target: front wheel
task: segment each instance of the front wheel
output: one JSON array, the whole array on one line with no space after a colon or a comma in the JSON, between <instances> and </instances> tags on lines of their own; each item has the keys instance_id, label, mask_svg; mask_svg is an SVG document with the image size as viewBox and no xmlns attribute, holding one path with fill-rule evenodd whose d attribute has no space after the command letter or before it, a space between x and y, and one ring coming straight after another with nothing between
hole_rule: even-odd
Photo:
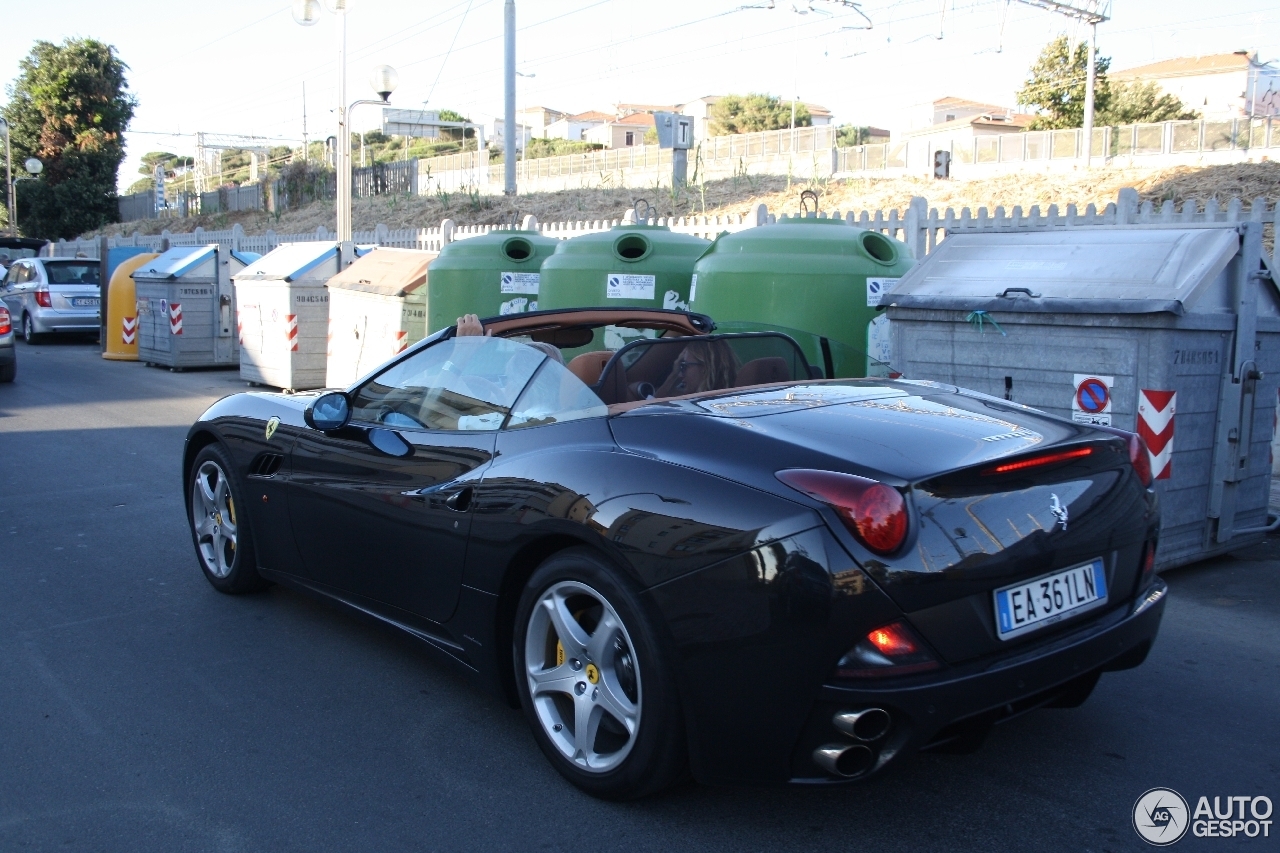
<instances>
[{"instance_id":1,"label":"front wheel","mask_svg":"<svg viewBox=\"0 0 1280 853\"><path fill-rule=\"evenodd\" d=\"M681 776L686 766L683 726L673 681L646 611L633 586L590 550L572 549L553 556L537 570L526 585L517 614L514 649L516 679L521 702L540 747L560 773L589 794L608 799L634 799L664 789Z\"/></svg>"},{"instance_id":2,"label":"front wheel","mask_svg":"<svg viewBox=\"0 0 1280 853\"><path fill-rule=\"evenodd\" d=\"M228 455L217 445L209 445L199 451L192 465L188 495L188 515L198 559L207 580L222 593L236 594L257 591L269 585L258 573L249 528L249 520L240 497L240 489L229 474L232 469Z\"/></svg>"}]
</instances>

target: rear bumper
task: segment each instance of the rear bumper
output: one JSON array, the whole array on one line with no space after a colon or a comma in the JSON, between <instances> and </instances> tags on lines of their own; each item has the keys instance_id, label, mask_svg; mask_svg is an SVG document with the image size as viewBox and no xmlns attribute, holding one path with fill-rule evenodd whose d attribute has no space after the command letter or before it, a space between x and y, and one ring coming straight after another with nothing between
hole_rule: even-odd
<instances>
[{"instance_id":1,"label":"rear bumper","mask_svg":"<svg viewBox=\"0 0 1280 853\"><path fill-rule=\"evenodd\" d=\"M100 324L100 316L96 309L85 311L57 311L50 309L32 312L33 328L38 333L61 332L85 332L98 330Z\"/></svg>"},{"instance_id":2,"label":"rear bumper","mask_svg":"<svg viewBox=\"0 0 1280 853\"><path fill-rule=\"evenodd\" d=\"M864 779L904 752L953 746L958 742L979 743L991 725L1056 701L1070 701L1070 693L1101 672L1132 668L1143 662L1159 630L1168 586L1158 578L1150 589L1122 616L1100 630L1094 625L1019 656L998 661L980 669L964 668L923 683L890 685L824 685L792 759L793 782L818 783L853 781L827 776L812 762L813 750L825 744L850 743L831 725L832 716L839 711L877 707L890 711L893 726L877 749L874 769L857 778Z\"/></svg>"}]
</instances>

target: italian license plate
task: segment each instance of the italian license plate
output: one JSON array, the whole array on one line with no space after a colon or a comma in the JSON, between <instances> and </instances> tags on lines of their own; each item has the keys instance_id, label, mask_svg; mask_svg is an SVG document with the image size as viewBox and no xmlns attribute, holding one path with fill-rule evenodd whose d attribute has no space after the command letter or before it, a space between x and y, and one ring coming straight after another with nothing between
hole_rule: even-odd
<instances>
[{"instance_id":1,"label":"italian license plate","mask_svg":"<svg viewBox=\"0 0 1280 853\"><path fill-rule=\"evenodd\" d=\"M99 307L100 299L97 297L74 297L70 300L73 307L88 308L94 308Z\"/></svg>"},{"instance_id":2,"label":"italian license plate","mask_svg":"<svg viewBox=\"0 0 1280 853\"><path fill-rule=\"evenodd\" d=\"M995 590L994 595L997 635L1004 640L1054 624L1066 617L1101 606L1108 599L1104 563L1100 557L1087 563Z\"/></svg>"}]
</instances>

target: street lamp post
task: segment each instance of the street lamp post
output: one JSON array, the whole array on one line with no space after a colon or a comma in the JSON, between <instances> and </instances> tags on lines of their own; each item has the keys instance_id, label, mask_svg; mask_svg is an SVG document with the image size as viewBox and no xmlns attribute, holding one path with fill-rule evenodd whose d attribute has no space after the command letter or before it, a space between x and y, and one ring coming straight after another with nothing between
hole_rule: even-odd
<instances>
[{"instance_id":1,"label":"street lamp post","mask_svg":"<svg viewBox=\"0 0 1280 853\"><path fill-rule=\"evenodd\" d=\"M346 16L351 0L324 0L324 7L338 17L338 125L336 159L336 188L335 211L337 239L342 245L352 241L351 213L352 194L352 160L349 122L350 110L356 106L368 103L386 103L398 80L395 70L385 65L375 68L371 83L382 101L361 100L348 104L346 98ZM293 18L299 25L313 26L320 18L320 0L293 0Z\"/></svg>"},{"instance_id":2,"label":"street lamp post","mask_svg":"<svg viewBox=\"0 0 1280 853\"><path fill-rule=\"evenodd\" d=\"M8 216L8 223L10 236L17 236L16 223L16 206L14 194L14 184L12 176L10 138L9 123L4 119L0 117L0 129L4 134L5 140L6 192Z\"/></svg>"}]
</instances>

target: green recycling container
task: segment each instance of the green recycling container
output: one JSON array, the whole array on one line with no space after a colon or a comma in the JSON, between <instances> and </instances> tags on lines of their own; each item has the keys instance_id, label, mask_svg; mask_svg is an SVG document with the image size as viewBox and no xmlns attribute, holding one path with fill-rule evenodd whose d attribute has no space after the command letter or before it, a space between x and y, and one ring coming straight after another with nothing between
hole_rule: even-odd
<instances>
[{"instance_id":1,"label":"green recycling container","mask_svg":"<svg viewBox=\"0 0 1280 853\"><path fill-rule=\"evenodd\" d=\"M459 316L470 313L485 317L535 310L539 308L540 270L542 262L555 251L561 241L546 237L535 231L497 230L490 233L447 243L428 267L427 286L427 335L454 324Z\"/></svg>"},{"instance_id":2,"label":"green recycling container","mask_svg":"<svg viewBox=\"0 0 1280 853\"><path fill-rule=\"evenodd\" d=\"M690 309L713 317L720 331L772 329L790 333L797 339L812 365L821 366L828 377L854 377L889 374L888 319L877 308L880 295L915 264L908 247L879 233L850 226L841 219L785 218L773 224L722 234L696 264L690 300Z\"/></svg>"},{"instance_id":3,"label":"green recycling container","mask_svg":"<svg viewBox=\"0 0 1280 853\"><path fill-rule=\"evenodd\" d=\"M711 244L703 239L673 232L665 226L635 224L617 226L605 232L587 234L564 241L542 264L542 282L539 306L544 309L591 307L641 307L689 310L689 292L695 262Z\"/></svg>"}]
</instances>

